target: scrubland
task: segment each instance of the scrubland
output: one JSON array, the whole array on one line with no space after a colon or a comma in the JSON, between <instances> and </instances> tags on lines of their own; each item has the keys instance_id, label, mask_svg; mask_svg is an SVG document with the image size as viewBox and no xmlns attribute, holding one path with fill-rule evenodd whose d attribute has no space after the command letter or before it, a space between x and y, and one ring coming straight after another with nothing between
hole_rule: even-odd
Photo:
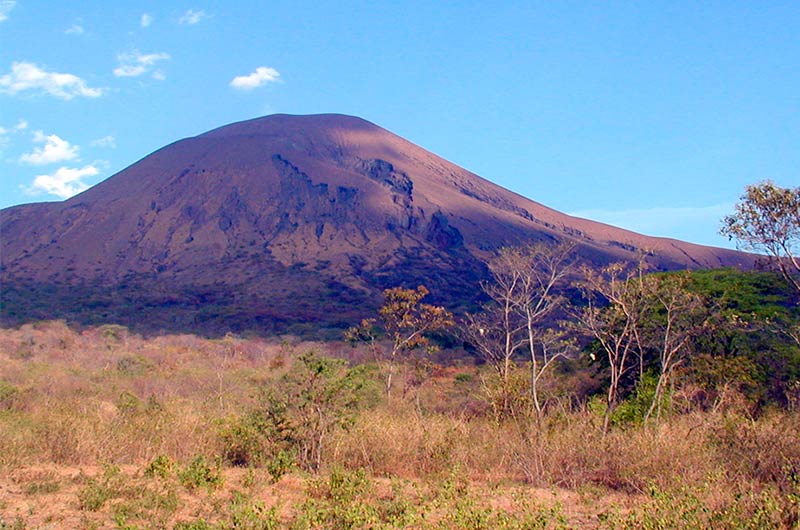
<instances>
[{"instance_id":1,"label":"scrubland","mask_svg":"<svg viewBox=\"0 0 800 530\"><path fill-rule=\"evenodd\" d=\"M630 398L607 433L603 431L603 401L585 396L585 374L555 369L544 388L546 406L542 415L532 413L522 400L511 414L498 415L493 404L494 372L467 359L450 363L408 362L399 366L390 400L384 394L382 368L367 351L343 344L233 337L211 340L183 334L143 338L115 325L73 331L62 322L45 322L0 331L0 529L81 528L249 529L364 528L469 529L660 528L800 528L800 412L791 408L756 407L734 389L724 389L705 402L676 382L663 416L646 422L637 420L635 398Z\"/></svg>"}]
</instances>

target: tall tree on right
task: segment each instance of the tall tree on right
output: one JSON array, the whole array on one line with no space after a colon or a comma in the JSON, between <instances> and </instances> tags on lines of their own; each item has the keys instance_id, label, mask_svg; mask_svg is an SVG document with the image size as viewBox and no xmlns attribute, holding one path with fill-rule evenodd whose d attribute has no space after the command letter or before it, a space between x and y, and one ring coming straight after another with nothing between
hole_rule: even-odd
<instances>
[{"instance_id":1,"label":"tall tree on right","mask_svg":"<svg viewBox=\"0 0 800 530\"><path fill-rule=\"evenodd\" d=\"M795 289L800 293L800 259L798 255L800 243L800 187L790 188L783 188L768 180L747 186L735 208L735 212L725 217L719 233L737 241L737 247L741 249L765 254L769 260Z\"/></svg>"}]
</instances>

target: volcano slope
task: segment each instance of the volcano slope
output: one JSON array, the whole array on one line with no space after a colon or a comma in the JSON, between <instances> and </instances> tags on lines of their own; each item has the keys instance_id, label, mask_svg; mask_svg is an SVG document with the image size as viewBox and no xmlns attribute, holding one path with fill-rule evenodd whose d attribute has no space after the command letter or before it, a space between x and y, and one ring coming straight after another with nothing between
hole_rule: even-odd
<instances>
[{"instance_id":1,"label":"volcano slope","mask_svg":"<svg viewBox=\"0 0 800 530\"><path fill-rule=\"evenodd\" d=\"M617 260L633 260L645 249L655 270L749 265L749 257L737 252L642 235L560 213L489 182L365 120L342 115L275 115L229 125L168 145L81 194L63 202L20 205L0 211L2 295L2 324L11 325L43 318L63 318L79 324L122 323L142 332L188 331L214 335L228 331L285 332L305 333L324 329L340 329L375 311L384 287L427 285L434 301L457 311L474 305L480 280L486 276L486 260L501 246L533 241L571 241L583 259L598 265Z\"/></svg>"}]
</instances>

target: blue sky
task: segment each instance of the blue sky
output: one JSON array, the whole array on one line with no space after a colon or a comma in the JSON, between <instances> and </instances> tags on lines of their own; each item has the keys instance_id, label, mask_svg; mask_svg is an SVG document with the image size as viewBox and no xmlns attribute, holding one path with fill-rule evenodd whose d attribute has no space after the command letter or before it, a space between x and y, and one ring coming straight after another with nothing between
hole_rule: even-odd
<instances>
[{"instance_id":1,"label":"blue sky","mask_svg":"<svg viewBox=\"0 0 800 530\"><path fill-rule=\"evenodd\" d=\"M278 112L296 114L334 112L356 115L372 121L480 175L547 206L651 234L716 245L729 245L716 233L720 218L730 211L746 185L769 177L782 186L800 185L800 2L665 2L267 2L230 0L226 2L49 2L33 0L0 0L0 207L29 202L60 199L103 180L164 145L231 122Z\"/></svg>"}]
</instances>

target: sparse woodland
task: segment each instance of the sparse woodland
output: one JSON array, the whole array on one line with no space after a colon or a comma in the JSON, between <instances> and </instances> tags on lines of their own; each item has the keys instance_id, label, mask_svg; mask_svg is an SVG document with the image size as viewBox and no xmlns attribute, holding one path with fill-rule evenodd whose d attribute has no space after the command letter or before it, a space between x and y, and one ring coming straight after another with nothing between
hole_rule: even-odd
<instances>
[{"instance_id":1,"label":"sparse woodland","mask_svg":"<svg viewBox=\"0 0 800 530\"><path fill-rule=\"evenodd\" d=\"M456 317L444 308L424 303L426 288L388 290L381 312L346 332L339 342L311 342L288 336L273 340L233 336L211 339L188 335L140 336L114 325L77 329L57 320L0 330L0 528L331 529L368 528L463 529L670 528L689 529L800 528L800 293L787 278L797 278L780 247L772 258L784 266L776 273L721 270L652 274L644 264L612 264L600 270L575 261L570 247L535 245L501 251L489 267L493 278L481 286L486 304L475 313ZM732 217L727 230L747 228Z\"/></svg>"}]
</instances>

